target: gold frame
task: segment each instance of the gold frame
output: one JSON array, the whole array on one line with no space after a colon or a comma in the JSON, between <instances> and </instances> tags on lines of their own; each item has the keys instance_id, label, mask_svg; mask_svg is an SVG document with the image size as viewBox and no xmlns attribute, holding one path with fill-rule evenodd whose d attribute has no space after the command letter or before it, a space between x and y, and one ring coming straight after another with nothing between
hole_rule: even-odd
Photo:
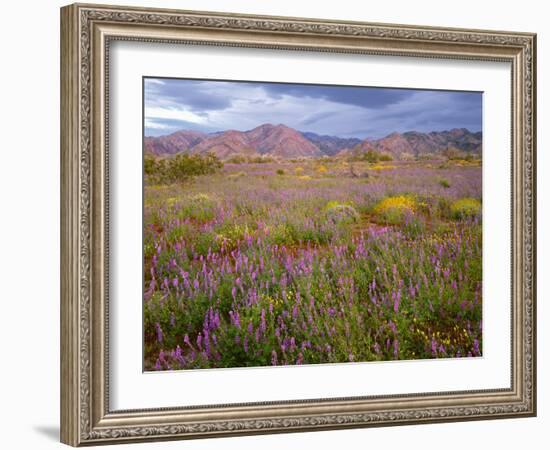
<instances>
[{"instance_id":1,"label":"gold frame","mask_svg":"<svg viewBox=\"0 0 550 450\"><path fill-rule=\"evenodd\" d=\"M74 446L152 440L207 437L465 420L528 416L536 415L536 381L535 290L536 282L535 139L536 34L425 27L248 15L75 4L61 8L61 441ZM106 293L108 282L108 198L107 194L108 126L107 96L109 44L113 40L130 40L263 48L465 59L507 61L512 66L512 232L512 356L511 365L512 383L509 389L299 401L149 410L110 411L108 394L108 304Z\"/></svg>"}]
</instances>

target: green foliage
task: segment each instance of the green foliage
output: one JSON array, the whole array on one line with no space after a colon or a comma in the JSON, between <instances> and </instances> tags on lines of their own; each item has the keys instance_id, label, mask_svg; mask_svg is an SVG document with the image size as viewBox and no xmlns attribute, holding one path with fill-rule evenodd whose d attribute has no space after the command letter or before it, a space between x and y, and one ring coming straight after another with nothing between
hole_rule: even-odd
<instances>
[{"instance_id":1,"label":"green foliage","mask_svg":"<svg viewBox=\"0 0 550 450\"><path fill-rule=\"evenodd\" d=\"M223 167L223 163L213 154L209 153L205 155L192 155L180 153L173 157L163 159L155 157L151 155L146 155L144 159L144 169L146 181L150 184L165 184L180 183L189 180L191 177L205 175L214 173Z\"/></svg>"},{"instance_id":2,"label":"green foliage","mask_svg":"<svg viewBox=\"0 0 550 450\"><path fill-rule=\"evenodd\" d=\"M326 220L334 224L338 224L353 223L358 222L359 218L358 212L349 204L344 204L334 201L329 201L325 207L325 212Z\"/></svg>"},{"instance_id":3,"label":"green foliage","mask_svg":"<svg viewBox=\"0 0 550 450\"><path fill-rule=\"evenodd\" d=\"M441 178L438 182L442 187L446 188L450 188L450 182L445 178Z\"/></svg>"},{"instance_id":4,"label":"green foliage","mask_svg":"<svg viewBox=\"0 0 550 450\"><path fill-rule=\"evenodd\" d=\"M454 201L450 208L450 212L453 219L459 220L476 217L481 213L481 203L479 200L472 198L465 198Z\"/></svg>"},{"instance_id":5,"label":"green foliage","mask_svg":"<svg viewBox=\"0 0 550 450\"><path fill-rule=\"evenodd\" d=\"M276 172L277 175L281 175L281 176L285 174L285 171L282 169L277 169Z\"/></svg>"},{"instance_id":6,"label":"green foliage","mask_svg":"<svg viewBox=\"0 0 550 450\"><path fill-rule=\"evenodd\" d=\"M404 222L405 220L413 215L418 206L416 200L411 195L400 195L398 196L393 196L387 197L380 201L375 207L373 211L383 223L396 225Z\"/></svg>"},{"instance_id":7,"label":"green foliage","mask_svg":"<svg viewBox=\"0 0 550 450\"><path fill-rule=\"evenodd\" d=\"M449 160L460 160L465 158L465 152L462 151L454 147L449 147L443 151L442 154L444 156Z\"/></svg>"},{"instance_id":8,"label":"green foliage","mask_svg":"<svg viewBox=\"0 0 550 450\"><path fill-rule=\"evenodd\" d=\"M264 155L250 156L241 154L237 154L230 157L226 160L226 163L235 164L262 164L275 162L275 159L272 157Z\"/></svg>"},{"instance_id":9,"label":"green foliage","mask_svg":"<svg viewBox=\"0 0 550 450\"><path fill-rule=\"evenodd\" d=\"M200 222L206 222L213 219L217 208L217 202L215 198L203 193L200 193L183 199L182 204L175 204L176 212L176 216L180 219L191 219Z\"/></svg>"}]
</instances>

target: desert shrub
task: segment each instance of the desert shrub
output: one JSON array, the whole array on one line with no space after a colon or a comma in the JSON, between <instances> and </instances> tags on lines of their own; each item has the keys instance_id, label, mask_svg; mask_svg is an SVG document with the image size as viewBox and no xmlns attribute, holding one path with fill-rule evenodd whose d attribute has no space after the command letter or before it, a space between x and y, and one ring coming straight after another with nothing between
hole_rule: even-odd
<instances>
[{"instance_id":1,"label":"desert shrub","mask_svg":"<svg viewBox=\"0 0 550 450\"><path fill-rule=\"evenodd\" d=\"M402 223L406 217L413 215L417 207L415 199L413 197L405 195L401 195L399 196L387 197L380 201L375 207L373 212L386 223L395 224Z\"/></svg>"},{"instance_id":2,"label":"desert shrub","mask_svg":"<svg viewBox=\"0 0 550 450\"><path fill-rule=\"evenodd\" d=\"M452 146L447 148L442 152L442 155L446 157L449 160L460 160L465 158L466 154L462 151Z\"/></svg>"},{"instance_id":3,"label":"desert shrub","mask_svg":"<svg viewBox=\"0 0 550 450\"><path fill-rule=\"evenodd\" d=\"M323 165L321 165L316 168L316 172L321 175L327 173L328 171L327 167Z\"/></svg>"},{"instance_id":4,"label":"desert shrub","mask_svg":"<svg viewBox=\"0 0 550 450\"><path fill-rule=\"evenodd\" d=\"M238 243L244 240L246 236L252 235L252 231L247 224L224 223L217 231L219 231L215 239L219 242L223 242L231 247L236 247Z\"/></svg>"},{"instance_id":5,"label":"desert shrub","mask_svg":"<svg viewBox=\"0 0 550 450\"><path fill-rule=\"evenodd\" d=\"M436 203L437 207L437 211L440 218L447 219L451 218L451 208L452 200L447 197L442 197L437 197Z\"/></svg>"},{"instance_id":6,"label":"desert shrub","mask_svg":"<svg viewBox=\"0 0 550 450\"><path fill-rule=\"evenodd\" d=\"M393 157L390 153L386 152L382 152L381 154L380 152L379 161L385 162L383 161L393 161Z\"/></svg>"},{"instance_id":7,"label":"desert shrub","mask_svg":"<svg viewBox=\"0 0 550 450\"><path fill-rule=\"evenodd\" d=\"M454 201L450 207L450 211L452 218L459 220L476 217L481 213L481 203L479 200L472 198L465 198Z\"/></svg>"},{"instance_id":8,"label":"desert shrub","mask_svg":"<svg viewBox=\"0 0 550 450\"><path fill-rule=\"evenodd\" d=\"M406 152L404 152L400 154L399 158L403 161L413 161L415 160L415 156L413 154Z\"/></svg>"},{"instance_id":9,"label":"desert shrub","mask_svg":"<svg viewBox=\"0 0 550 450\"><path fill-rule=\"evenodd\" d=\"M370 170L380 171L383 170L388 170L397 168L397 166L391 165L383 165L377 164L371 167L370 166Z\"/></svg>"},{"instance_id":10,"label":"desert shrub","mask_svg":"<svg viewBox=\"0 0 550 450\"><path fill-rule=\"evenodd\" d=\"M296 242L292 227L286 223L282 223L275 226L270 230L269 239L273 244L281 245L285 245L289 246L294 244Z\"/></svg>"},{"instance_id":11,"label":"desert shrub","mask_svg":"<svg viewBox=\"0 0 550 450\"><path fill-rule=\"evenodd\" d=\"M240 172L233 173L228 175L227 178L232 180L236 180L238 179L246 176L245 172L240 171Z\"/></svg>"},{"instance_id":12,"label":"desert shrub","mask_svg":"<svg viewBox=\"0 0 550 450\"><path fill-rule=\"evenodd\" d=\"M202 232L193 236L193 238L190 249L195 253L199 255L206 256L210 252L215 252L219 250L220 244L215 233L211 232Z\"/></svg>"},{"instance_id":13,"label":"desert shrub","mask_svg":"<svg viewBox=\"0 0 550 450\"><path fill-rule=\"evenodd\" d=\"M217 208L217 200L209 195L203 193L199 193L183 200L181 205L178 205L176 215L180 219L191 219L203 222L204 221L208 221L213 219Z\"/></svg>"},{"instance_id":14,"label":"desert shrub","mask_svg":"<svg viewBox=\"0 0 550 450\"><path fill-rule=\"evenodd\" d=\"M173 244L187 239L193 235L194 231L192 227L188 224L185 223L178 226L176 226L170 229L169 230L166 235L166 239L169 244Z\"/></svg>"},{"instance_id":15,"label":"desert shrub","mask_svg":"<svg viewBox=\"0 0 550 450\"><path fill-rule=\"evenodd\" d=\"M144 161L144 170L146 181L150 184L168 184L186 181L195 176L205 175L214 173L223 167L223 163L214 155L209 153L205 155L191 155L179 153L175 157L162 159L150 155L146 155Z\"/></svg>"},{"instance_id":16,"label":"desert shrub","mask_svg":"<svg viewBox=\"0 0 550 450\"><path fill-rule=\"evenodd\" d=\"M272 157L264 155L260 156L257 156L251 157L247 160L251 163L255 163L259 164L270 163L275 162L275 159Z\"/></svg>"},{"instance_id":17,"label":"desert shrub","mask_svg":"<svg viewBox=\"0 0 550 450\"><path fill-rule=\"evenodd\" d=\"M405 211L404 218L403 230L406 236L411 239L416 239L421 237L424 235L426 227L424 222L421 217L416 216L416 215L409 211Z\"/></svg>"},{"instance_id":18,"label":"desert shrub","mask_svg":"<svg viewBox=\"0 0 550 450\"><path fill-rule=\"evenodd\" d=\"M359 221L359 215L355 208L349 204L341 203L334 201L329 201L325 207L325 215L327 220L335 224L352 223Z\"/></svg>"},{"instance_id":19,"label":"desert shrub","mask_svg":"<svg viewBox=\"0 0 550 450\"><path fill-rule=\"evenodd\" d=\"M237 154L230 157L226 160L227 163L236 164L240 164L247 163L248 161L248 159L246 155Z\"/></svg>"},{"instance_id":20,"label":"desert shrub","mask_svg":"<svg viewBox=\"0 0 550 450\"><path fill-rule=\"evenodd\" d=\"M308 181L312 179L312 177L308 175L301 175L303 176L299 176L299 179L304 181Z\"/></svg>"},{"instance_id":21,"label":"desert shrub","mask_svg":"<svg viewBox=\"0 0 550 450\"><path fill-rule=\"evenodd\" d=\"M450 183L446 178L442 178L437 182L444 188L450 188Z\"/></svg>"},{"instance_id":22,"label":"desert shrub","mask_svg":"<svg viewBox=\"0 0 550 450\"><path fill-rule=\"evenodd\" d=\"M277 175L281 175L281 176L285 174L285 171L282 169L277 169L276 172Z\"/></svg>"},{"instance_id":23,"label":"desert shrub","mask_svg":"<svg viewBox=\"0 0 550 450\"><path fill-rule=\"evenodd\" d=\"M304 174L304 168L300 167L298 167L294 169L294 171L295 175L300 176Z\"/></svg>"}]
</instances>

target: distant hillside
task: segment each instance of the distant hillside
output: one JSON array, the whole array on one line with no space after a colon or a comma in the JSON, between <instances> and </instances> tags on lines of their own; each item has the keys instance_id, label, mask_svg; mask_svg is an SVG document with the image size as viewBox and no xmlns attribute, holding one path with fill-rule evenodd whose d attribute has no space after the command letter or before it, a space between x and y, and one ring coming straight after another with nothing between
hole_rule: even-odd
<instances>
[{"instance_id":1,"label":"distant hillside","mask_svg":"<svg viewBox=\"0 0 550 450\"><path fill-rule=\"evenodd\" d=\"M355 138L342 138L335 136L321 135L311 132L302 132L302 135L311 142L319 147L323 154L330 156L333 156L342 150L348 148L352 148L361 143L361 139Z\"/></svg>"},{"instance_id":2,"label":"distant hillside","mask_svg":"<svg viewBox=\"0 0 550 450\"><path fill-rule=\"evenodd\" d=\"M208 134L197 131L183 130L168 135L157 137L145 137L145 151L151 153L158 155L167 154L174 154L188 150L196 145L208 137Z\"/></svg>"},{"instance_id":3,"label":"distant hillside","mask_svg":"<svg viewBox=\"0 0 550 450\"><path fill-rule=\"evenodd\" d=\"M362 152L370 150L368 149L389 153L397 157L403 153L407 153L417 156L425 154L437 154L449 148L453 148L470 153L481 154L482 148L482 132L473 133L464 128L446 131L425 133L412 131L403 133L393 133L383 138L375 140L365 140L360 145L353 148L354 152Z\"/></svg>"},{"instance_id":4,"label":"distant hillside","mask_svg":"<svg viewBox=\"0 0 550 450\"><path fill-rule=\"evenodd\" d=\"M470 153L481 154L482 146L482 132L473 133L463 128L445 131L424 133L413 131L402 133L392 133L382 139L372 139L342 138L335 136L319 135L309 132L300 132L284 125L264 124L246 132L232 130L207 134L195 131L182 130L165 136L144 138L145 151L157 155L169 155L181 152L200 153L211 152L223 160L235 155L259 156L266 155L287 159L302 157L314 157L344 155L372 150L389 153L395 157L405 153L413 155L436 154L451 148Z\"/></svg>"}]
</instances>

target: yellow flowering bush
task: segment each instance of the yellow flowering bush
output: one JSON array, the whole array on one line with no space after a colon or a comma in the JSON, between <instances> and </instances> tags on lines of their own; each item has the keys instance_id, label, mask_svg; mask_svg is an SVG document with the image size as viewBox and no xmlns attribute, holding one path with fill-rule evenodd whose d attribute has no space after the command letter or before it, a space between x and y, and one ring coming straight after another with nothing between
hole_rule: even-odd
<instances>
[{"instance_id":1,"label":"yellow flowering bush","mask_svg":"<svg viewBox=\"0 0 550 450\"><path fill-rule=\"evenodd\" d=\"M322 165L320 165L316 170L318 174L324 174L328 172L328 170L326 166Z\"/></svg>"},{"instance_id":2,"label":"yellow flowering bush","mask_svg":"<svg viewBox=\"0 0 550 450\"><path fill-rule=\"evenodd\" d=\"M456 201L452 203L450 208L452 217L458 220L475 217L481 213L481 203L479 200L472 198L463 198Z\"/></svg>"},{"instance_id":3,"label":"yellow flowering bush","mask_svg":"<svg viewBox=\"0 0 550 450\"><path fill-rule=\"evenodd\" d=\"M384 170L388 170L397 168L397 166L393 165L382 165L378 164L371 167L370 166L370 170L380 171Z\"/></svg>"},{"instance_id":4,"label":"yellow flowering bush","mask_svg":"<svg viewBox=\"0 0 550 450\"><path fill-rule=\"evenodd\" d=\"M417 207L416 201L413 197L405 195L387 197L380 201L374 208L373 212L385 222L394 224L401 223L404 219L406 215L414 214Z\"/></svg>"}]
</instances>

